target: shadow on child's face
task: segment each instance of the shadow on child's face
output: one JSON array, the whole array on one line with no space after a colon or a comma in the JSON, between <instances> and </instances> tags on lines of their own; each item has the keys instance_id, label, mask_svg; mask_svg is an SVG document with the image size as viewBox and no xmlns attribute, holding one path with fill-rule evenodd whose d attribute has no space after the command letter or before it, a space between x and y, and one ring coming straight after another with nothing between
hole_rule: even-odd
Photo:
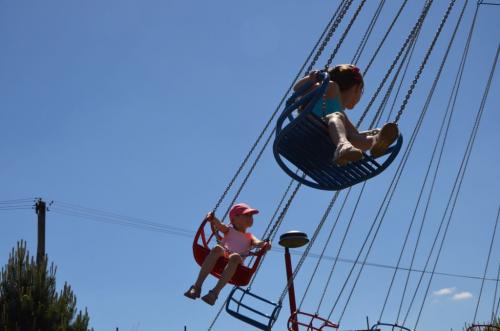
<instances>
[{"instance_id":1,"label":"shadow on child's face","mask_svg":"<svg viewBox=\"0 0 500 331\"><path fill-rule=\"evenodd\" d=\"M244 232L250 227L253 225L253 215L239 215L235 216L232 222L236 230Z\"/></svg>"}]
</instances>

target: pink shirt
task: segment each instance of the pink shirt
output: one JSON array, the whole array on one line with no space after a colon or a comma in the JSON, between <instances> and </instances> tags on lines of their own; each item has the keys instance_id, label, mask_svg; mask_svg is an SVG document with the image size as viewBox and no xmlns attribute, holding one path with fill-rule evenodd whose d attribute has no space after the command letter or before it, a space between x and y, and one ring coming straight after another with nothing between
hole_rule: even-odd
<instances>
[{"instance_id":1,"label":"pink shirt","mask_svg":"<svg viewBox=\"0 0 500 331\"><path fill-rule=\"evenodd\" d=\"M228 250L232 252L245 255L249 253L252 243L254 236L250 233L242 233L231 227L229 227L229 231L226 233L221 242L222 246Z\"/></svg>"}]
</instances>

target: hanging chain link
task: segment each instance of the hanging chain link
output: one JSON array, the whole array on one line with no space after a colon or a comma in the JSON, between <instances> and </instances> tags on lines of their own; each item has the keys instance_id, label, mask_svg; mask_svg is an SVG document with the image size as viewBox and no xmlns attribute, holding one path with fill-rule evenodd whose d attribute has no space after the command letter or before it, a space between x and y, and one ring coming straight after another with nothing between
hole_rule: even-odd
<instances>
[{"instance_id":1,"label":"hanging chain link","mask_svg":"<svg viewBox=\"0 0 500 331\"><path fill-rule=\"evenodd\" d=\"M341 191L336 191L324 213L322 218L317 227L309 243L303 253L293 272L292 276L288 279L287 283L278 301L280 304L287 294L289 288L296 276L300 270L307 257L309 252L313 245L318 235L330 213Z\"/></svg>"},{"instance_id":2,"label":"hanging chain link","mask_svg":"<svg viewBox=\"0 0 500 331\"><path fill-rule=\"evenodd\" d=\"M329 42L333 34L336 30L341 22L346 13L353 1L354 0L348 0L343 3L343 6L339 14L335 20L327 35L321 44L311 63L307 69L306 74L310 72L316 63Z\"/></svg>"},{"instance_id":3,"label":"hanging chain link","mask_svg":"<svg viewBox=\"0 0 500 331\"><path fill-rule=\"evenodd\" d=\"M334 50L330 56L325 66L325 70L329 68L332 62L344 40L352 26L360 12L366 2L366 0L362 0L356 11L341 37ZM345 15L345 11L343 14Z\"/></svg>"},{"instance_id":4,"label":"hanging chain link","mask_svg":"<svg viewBox=\"0 0 500 331\"><path fill-rule=\"evenodd\" d=\"M432 42L427 52L423 61L420 66L418 71L406 95L394 121L394 123L398 123L399 120L402 114L405 109L410 97L411 96L416 85L425 67L435 45L438 39L446 21L455 3L455 0L452 0L449 4L446 12L441 21L437 31L436 32Z\"/></svg>"},{"instance_id":5,"label":"hanging chain link","mask_svg":"<svg viewBox=\"0 0 500 331\"><path fill-rule=\"evenodd\" d=\"M277 229L284 219L288 210L298 191L301 186L301 185L300 181L295 188L286 204L280 214L273 226L270 230L268 235L265 240L271 240L275 237ZM302 179L304 179L306 174L302 174Z\"/></svg>"},{"instance_id":6,"label":"hanging chain link","mask_svg":"<svg viewBox=\"0 0 500 331\"><path fill-rule=\"evenodd\" d=\"M391 65L388 71L379 85L374 95L367 106L365 110L358 121L355 127L359 127L363 121L374 102L388 78L394 69L400 58L403 53L413 39L416 38L418 30L420 29L432 3L433 3L433 0L429 0L425 5L420 16L405 41Z\"/></svg>"}]
</instances>

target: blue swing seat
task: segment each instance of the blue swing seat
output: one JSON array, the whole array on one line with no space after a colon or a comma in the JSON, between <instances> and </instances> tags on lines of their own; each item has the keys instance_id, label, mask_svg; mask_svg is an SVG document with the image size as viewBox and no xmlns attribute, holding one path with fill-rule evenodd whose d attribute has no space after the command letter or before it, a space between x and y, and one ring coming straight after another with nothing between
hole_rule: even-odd
<instances>
[{"instance_id":1,"label":"blue swing seat","mask_svg":"<svg viewBox=\"0 0 500 331\"><path fill-rule=\"evenodd\" d=\"M322 190L337 191L355 185L379 174L393 162L400 150L403 140L401 134L393 145L380 157L375 158L363 152L363 159L344 166L339 166L333 162L333 155L336 148L333 144L329 135L327 124L312 112L315 104L321 101L321 97L325 92L329 82L328 73L323 73L321 85L307 94L302 95L309 86L297 92L288 100L287 105L277 121L275 140L273 146L273 152L276 160L280 167L291 177L305 185ZM307 177L302 177L292 169L293 166L301 170ZM300 107L304 108L294 116L294 111ZM290 121L287 125L283 125L286 119ZM378 160L386 158L382 162Z\"/></svg>"},{"instance_id":2,"label":"blue swing seat","mask_svg":"<svg viewBox=\"0 0 500 331\"><path fill-rule=\"evenodd\" d=\"M226 312L236 318L261 330L267 331L271 330L278 317L281 307L281 303L275 303L266 299L251 293L249 288L245 289L235 286L232 290L226 302ZM247 303L244 302L251 300L254 307L256 302L260 308L263 304L272 312L268 314L261 311L263 309L258 309L252 307Z\"/></svg>"}]
</instances>

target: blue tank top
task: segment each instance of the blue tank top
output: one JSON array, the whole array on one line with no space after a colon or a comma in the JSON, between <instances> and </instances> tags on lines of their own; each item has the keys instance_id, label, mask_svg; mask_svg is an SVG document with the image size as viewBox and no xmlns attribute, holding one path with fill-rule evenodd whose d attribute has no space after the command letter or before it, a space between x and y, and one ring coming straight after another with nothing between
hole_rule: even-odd
<instances>
[{"instance_id":1,"label":"blue tank top","mask_svg":"<svg viewBox=\"0 0 500 331\"><path fill-rule=\"evenodd\" d=\"M331 99L327 98L326 100L322 98L317 102L312 111L316 116L320 117L320 118L333 113L336 112L340 112L344 110L346 108L341 105L340 100L337 96L336 98ZM326 101L326 108L327 109L323 110L323 102Z\"/></svg>"}]
</instances>

